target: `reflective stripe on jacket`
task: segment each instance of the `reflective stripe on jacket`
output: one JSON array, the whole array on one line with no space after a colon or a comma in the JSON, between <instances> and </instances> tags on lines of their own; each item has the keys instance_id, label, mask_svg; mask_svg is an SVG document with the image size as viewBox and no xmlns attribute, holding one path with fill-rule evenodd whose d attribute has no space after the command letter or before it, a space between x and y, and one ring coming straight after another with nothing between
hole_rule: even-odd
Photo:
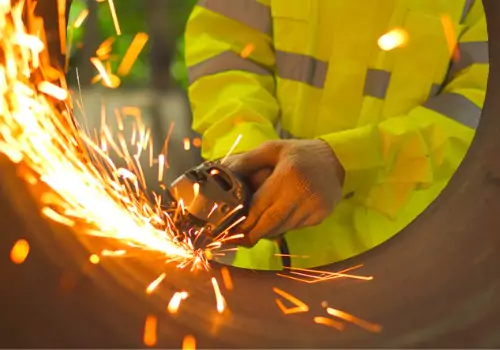
<instances>
[{"instance_id":1,"label":"reflective stripe on jacket","mask_svg":"<svg viewBox=\"0 0 500 350\"><path fill-rule=\"evenodd\" d=\"M320 225L286 233L285 240L294 267L320 266L357 255L389 239L416 218L440 193L464 157L478 124L485 95L489 67L486 23L481 1L476 0L200 0L190 16L186 32L186 57L190 77L189 95L194 116L193 128L203 135L202 155L208 159L217 159L225 156L239 135L243 136L234 153L248 151L266 140L291 137L300 138L321 138L331 146L345 168L344 199L329 218ZM231 262L237 266L258 269L281 269L282 263L277 242L262 240L252 249L240 248ZM407 44L390 51L382 51L377 43L380 36L399 26L409 34Z\"/></svg>"}]
</instances>

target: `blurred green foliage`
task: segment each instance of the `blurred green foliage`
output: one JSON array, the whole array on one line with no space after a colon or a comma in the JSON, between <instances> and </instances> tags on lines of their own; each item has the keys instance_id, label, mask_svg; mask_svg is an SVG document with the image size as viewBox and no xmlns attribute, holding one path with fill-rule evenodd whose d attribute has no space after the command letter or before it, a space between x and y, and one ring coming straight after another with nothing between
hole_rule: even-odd
<instances>
[{"instance_id":1,"label":"blurred green foliage","mask_svg":"<svg viewBox=\"0 0 500 350\"><path fill-rule=\"evenodd\" d=\"M122 35L117 36L109 6L108 1L97 2L100 38L105 39L111 37L115 38L112 47L112 57L110 61L113 73L115 71L134 37L139 32L149 33L147 6L143 6L147 0L128 0L124 1L114 1ZM73 25L80 14L88 8L87 2L96 0L73 0L68 23L68 37L71 47L72 63L79 52L84 40L85 22L77 29ZM148 83L150 74L148 55L150 47L148 43L135 62L129 75L122 78L122 85L131 86L144 85ZM190 12L197 0L183 0L176 2L165 15L165 21L169 21L170 26L178 29L178 33L183 33L184 27ZM186 66L184 60L184 38L182 34L178 39L173 62L170 68L172 76L179 85L185 88L187 84Z\"/></svg>"}]
</instances>

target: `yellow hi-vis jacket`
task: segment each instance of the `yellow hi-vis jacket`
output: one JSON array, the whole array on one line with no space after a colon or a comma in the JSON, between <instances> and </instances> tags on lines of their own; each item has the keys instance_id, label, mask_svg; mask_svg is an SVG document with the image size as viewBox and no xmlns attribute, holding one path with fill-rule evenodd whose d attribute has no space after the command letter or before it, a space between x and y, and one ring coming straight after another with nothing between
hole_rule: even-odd
<instances>
[{"instance_id":1,"label":"yellow hi-vis jacket","mask_svg":"<svg viewBox=\"0 0 500 350\"><path fill-rule=\"evenodd\" d=\"M282 138L321 138L331 146L345 169L344 198L331 215L320 225L289 232L284 235L293 267L311 267L324 265L357 255L389 239L411 222L439 195L466 154L479 120L485 95L489 66L486 22L482 2L477 0L200 0L190 16L186 32L186 57L190 80L189 93L193 114L193 128L203 136L202 156L211 160L225 157L240 133L242 137L234 153L252 150L266 140ZM276 242L264 239L251 249L239 248L231 264L239 267L274 270L282 268L281 250ZM378 39L395 28L402 28L408 35L407 44L389 51L380 50Z\"/></svg>"}]
</instances>

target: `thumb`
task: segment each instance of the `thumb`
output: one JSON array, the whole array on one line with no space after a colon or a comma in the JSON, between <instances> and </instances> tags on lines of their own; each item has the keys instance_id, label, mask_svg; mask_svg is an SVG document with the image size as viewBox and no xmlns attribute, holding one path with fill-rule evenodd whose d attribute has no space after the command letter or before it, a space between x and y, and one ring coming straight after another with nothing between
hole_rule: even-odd
<instances>
[{"instance_id":1,"label":"thumb","mask_svg":"<svg viewBox=\"0 0 500 350\"><path fill-rule=\"evenodd\" d=\"M277 164L282 146L278 141L268 141L261 144L261 145L254 149L245 153L234 155L227 158L224 163L228 168L243 175L249 175L263 168L273 168Z\"/></svg>"}]
</instances>

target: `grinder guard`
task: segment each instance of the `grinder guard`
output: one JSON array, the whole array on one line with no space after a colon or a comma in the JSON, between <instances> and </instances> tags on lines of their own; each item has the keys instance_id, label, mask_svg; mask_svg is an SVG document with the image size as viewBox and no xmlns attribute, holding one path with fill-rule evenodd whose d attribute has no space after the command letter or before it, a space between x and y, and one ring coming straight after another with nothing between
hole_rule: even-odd
<instances>
[{"instance_id":1,"label":"grinder guard","mask_svg":"<svg viewBox=\"0 0 500 350\"><path fill-rule=\"evenodd\" d=\"M184 211L180 210L175 220L175 225L181 237L189 237L196 248L203 248L217 236L245 215L251 198L249 188L240 177L219 162L206 162L189 170L179 177L170 185L169 194L173 201L172 206L178 206L182 200ZM203 228L199 237L192 237L194 232L199 232ZM199 186L196 194L195 183Z\"/></svg>"}]
</instances>

